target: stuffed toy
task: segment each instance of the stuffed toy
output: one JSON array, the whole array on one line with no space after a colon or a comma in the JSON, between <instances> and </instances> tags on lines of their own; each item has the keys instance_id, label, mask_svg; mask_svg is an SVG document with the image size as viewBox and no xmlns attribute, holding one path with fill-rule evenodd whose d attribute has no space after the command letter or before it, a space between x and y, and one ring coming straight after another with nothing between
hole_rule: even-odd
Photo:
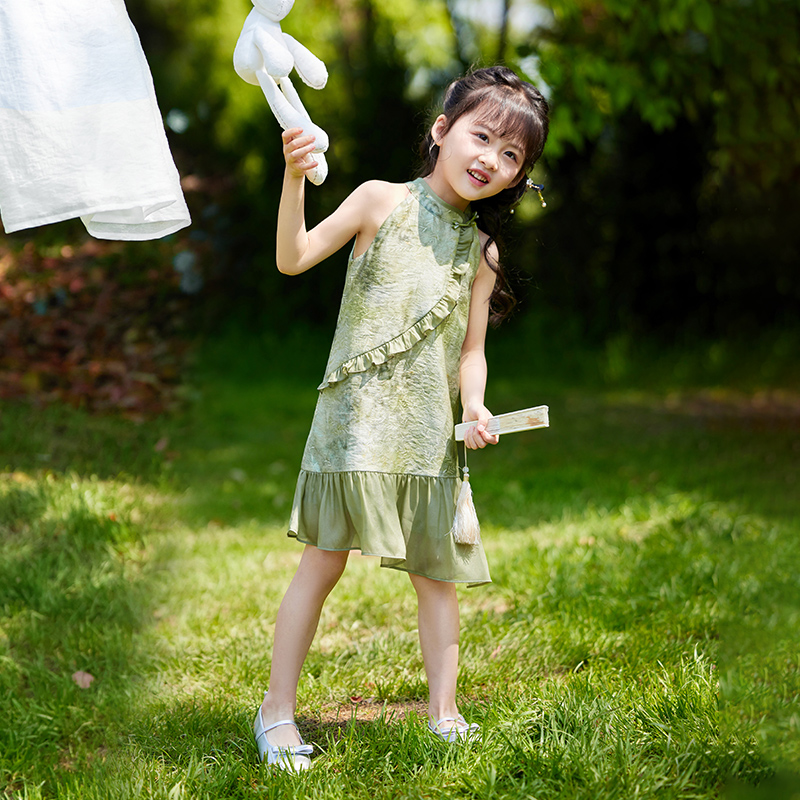
<instances>
[{"instance_id":1,"label":"stuffed toy","mask_svg":"<svg viewBox=\"0 0 800 800\"><path fill-rule=\"evenodd\" d=\"M282 32L280 22L291 10L295 0L252 0L254 7L247 18L235 48L233 59L236 73L247 82L261 86L271 110L284 130L295 127L302 128L304 133L316 136L314 158L319 164L308 176L312 183L320 185L327 175L327 164L322 153L328 149L328 135L311 121L289 77L293 67L305 84L316 89L322 89L327 81L327 71L324 63L291 36Z\"/></svg>"}]
</instances>

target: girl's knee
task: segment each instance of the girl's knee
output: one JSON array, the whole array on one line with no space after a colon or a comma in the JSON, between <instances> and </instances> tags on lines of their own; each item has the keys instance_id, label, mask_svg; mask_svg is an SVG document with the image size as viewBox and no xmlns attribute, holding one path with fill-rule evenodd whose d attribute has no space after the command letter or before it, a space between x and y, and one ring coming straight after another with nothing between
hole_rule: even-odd
<instances>
[{"instance_id":1,"label":"girl's knee","mask_svg":"<svg viewBox=\"0 0 800 800\"><path fill-rule=\"evenodd\" d=\"M320 549L313 545L306 545L301 561L301 566L312 570L319 575L335 582L339 579L344 571L350 551L332 551Z\"/></svg>"},{"instance_id":2,"label":"girl's knee","mask_svg":"<svg viewBox=\"0 0 800 800\"><path fill-rule=\"evenodd\" d=\"M409 577L417 594L423 593L430 594L446 595L455 594L456 588L454 583L447 581L443 581L416 574L409 573Z\"/></svg>"}]
</instances>

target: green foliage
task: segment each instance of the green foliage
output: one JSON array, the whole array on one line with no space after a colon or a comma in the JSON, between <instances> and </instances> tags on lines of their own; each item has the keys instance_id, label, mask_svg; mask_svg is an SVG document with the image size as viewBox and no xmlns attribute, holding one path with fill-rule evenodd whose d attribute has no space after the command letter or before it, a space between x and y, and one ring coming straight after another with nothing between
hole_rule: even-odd
<instances>
[{"instance_id":1,"label":"green foliage","mask_svg":"<svg viewBox=\"0 0 800 800\"><path fill-rule=\"evenodd\" d=\"M524 243L517 253L538 253L526 263L549 306L577 311L586 332L601 337L613 332L656 332L665 339L677 335L752 335L765 324L794 325L792 308L800 296L796 266L800 245L793 217L799 204L800 146L795 132L800 122L798 40L800 9L791 2L711 2L703 0L663 3L567 0L544 3L553 14L517 51L521 66L550 86L553 108L551 136L546 153L550 211L523 233Z\"/></svg>"},{"instance_id":2,"label":"green foliage","mask_svg":"<svg viewBox=\"0 0 800 800\"><path fill-rule=\"evenodd\" d=\"M788 1L717 2L702 0L662 3L633 3L626 0L605 0L601 3L570 0L549 1L555 24L545 32L541 44L530 49L541 57L541 74L559 100L554 111L550 157L558 158L567 144L578 147L596 139L610 121L628 117L632 112L658 132L672 128L684 119L695 125L707 118L714 138L708 154L718 186L729 174L765 188L800 171L800 144L795 133L800 122L800 104L795 100L800 79L800 9Z\"/></svg>"},{"instance_id":3,"label":"green foliage","mask_svg":"<svg viewBox=\"0 0 800 800\"><path fill-rule=\"evenodd\" d=\"M215 257L207 272L209 316L216 319L247 316L255 325L265 325L264 304L270 305L269 323L285 324L301 316L313 321L331 321L338 304L347 252L339 253L311 278L288 280L274 268L274 234L283 167L279 129L259 87L244 83L232 69L232 52L250 3L194 2L177 8L167 0L137 0L128 6L151 63L162 112L178 109L189 123L183 133L171 133L171 144L182 173L190 176L194 239L213 247ZM411 176L424 116L419 110L429 101L433 85L454 72L449 20L442 3L399 3L305 0L282 23L283 30L295 36L328 64L329 83L320 93L304 87L296 74L293 79L311 116L331 137L331 172L323 188L309 188L306 212L311 225L331 212L361 182L372 177L402 182ZM416 70L420 76L413 91L408 80Z\"/></svg>"},{"instance_id":4,"label":"green foliage","mask_svg":"<svg viewBox=\"0 0 800 800\"><path fill-rule=\"evenodd\" d=\"M753 340L766 327L796 329L800 284L798 145L798 10L792 2L685 0L653 3L514 0L505 30L487 20L488 4L410 0L303 0L282 24L328 63L330 78L324 92L298 86L312 115L331 134L331 173L324 187L308 187L309 225L330 212L364 179L406 180L414 173L416 143L441 88L469 62L492 63L502 44L507 62L549 90L554 114L550 144L535 176L546 184L547 210L528 197L519 207L507 257L531 331L547 329L614 349L648 332L667 340ZM169 133L193 216L192 228L162 243L94 248L74 223L4 237L0 250L4 297L0 298L0 395L59 397L94 408L124 408L136 415L171 406L183 362L176 327L184 318L212 329L232 319L275 331L302 323L331 330L339 302L347 248L307 275L289 279L274 269L274 234L283 166L278 129L259 88L245 83L232 71L232 53L249 0L133 0L128 6L151 64L162 111L185 122ZM173 293L178 278L170 262L182 251L195 261L206 287L189 302ZM98 317L97 301L112 292L115 303ZM67 291L74 277L86 282L81 294Z\"/></svg>"},{"instance_id":5,"label":"green foliage","mask_svg":"<svg viewBox=\"0 0 800 800\"><path fill-rule=\"evenodd\" d=\"M317 748L315 769L299 782L258 765L249 727L267 674L275 611L300 553L283 529L322 362L296 366L299 351L324 361L324 343L300 337L287 341L230 336L205 343L193 379L196 402L189 413L144 425L53 406L43 411L5 402L0 430L0 700L0 785L9 796L49 798L195 798L296 797L593 798L764 798L797 792L800 686L795 640L800 604L797 498L797 396L779 383L771 391L786 404L777 407L762 393L728 391L696 383L705 366L652 392L642 380L653 366L628 352L608 354L617 390L574 388L518 376L518 361L494 363L490 400L498 410L518 407L535 396L551 405L552 429L517 435L470 460L494 585L462 592L461 709L484 727L484 741L472 748L445 749L424 728L426 689L417 638L414 597L407 578L356 555L326 606L301 684L300 727ZM95 679L82 689L73 676L80 669ZM270 363L268 378L252 365Z\"/></svg>"},{"instance_id":6,"label":"green foliage","mask_svg":"<svg viewBox=\"0 0 800 800\"><path fill-rule=\"evenodd\" d=\"M485 21L485 9L461 2L350 0L326 3L310 0L294 9L282 24L328 63L330 78L324 92L300 89L313 118L329 131L331 172L325 187L308 191L308 220L312 224L328 213L360 182L371 177L405 181L413 173L415 147L429 109L443 85L469 63L493 63L500 46L507 61L550 90L553 111L550 143L537 175L547 184L548 210L542 214L528 201L520 209L518 235L506 258L524 276L532 276L539 291L531 301L572 314L590 335L602 338L620 332L725 336L748 335L765 324L792 325L791 306L800 296L796 266L800 245L792 215L800 200L798 128L798 10L790 1L721 3L705 0L657 3L516 0L501 31ZM130 7L153 66L162 107L182 109L190 125L172 138L183 172L194 175L195 237L213 247L209 299L219 318L230 316L232 307L261 327L268 304L271 324L287 324L298 317L330 324L334 316L347 254L343 251L309 276L288 280L273 271L274 228L282 167L277 127L258 88L241 82L231 69L231 51L249 3L196 2L178 9L165 0L139 0Z\"/></svg>"}]
</instances>

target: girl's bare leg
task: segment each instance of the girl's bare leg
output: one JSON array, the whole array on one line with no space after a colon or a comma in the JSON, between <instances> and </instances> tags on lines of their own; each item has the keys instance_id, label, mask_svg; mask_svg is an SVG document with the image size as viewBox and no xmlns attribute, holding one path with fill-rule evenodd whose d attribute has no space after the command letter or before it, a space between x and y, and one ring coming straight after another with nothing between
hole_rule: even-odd
<instances>
[{"instance_id":1,"label":"girl's bare leg","mask_svg":"<svg viewBox=\"0 0 800 800\"><path fill-rule=\"evenodd\" d=\"M350 551L325 551L307 544L296 573L283 599L277 615L268 692L262 704L262 718L265 726L282 719L293 719L297 701L297 689L301 670L316 631L324 602L344 571ZM281 726L269 732L269 741L281 747L300 743L294 726Z\"/></svg>"},{"instance_id":2,"label":"girl's bare leg","mask_svg":"<svg viewBox=\"0 0 800 800\"><path fill-rule=\"evenodd\" d=\"M456 702L456 691L459 650L459 610L455 584L409 574L418 598L418 622L420 642L429 688L429 715L433 721L446 717L456 717L458 713Z\"/></svg>"}]
</instances>

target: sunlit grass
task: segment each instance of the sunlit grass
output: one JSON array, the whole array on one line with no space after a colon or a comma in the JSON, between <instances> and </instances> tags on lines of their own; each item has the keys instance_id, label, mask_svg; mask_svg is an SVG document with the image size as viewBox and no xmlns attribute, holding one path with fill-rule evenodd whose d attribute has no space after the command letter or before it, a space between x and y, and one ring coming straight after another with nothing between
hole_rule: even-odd
<instances>
[{"instance_id":1,"label":"sunlit grass","mask_svg":"<svg viewBox=\"0 0 800 800\"><path fill-rule=\"evenodd\" d=\"M635 386L569 392L498 371L490 399L498 412L538 401L551 405L552 429L510 437L491 452L476 454L470 463L494 584L460 592L463 628L459 703L469 718L483 724L483 742L460 750L442 747L424 729L425 680L417 639L415 598L407 577L356 555L326 606L300 686L300 727L317 748L316 767L300 781L259 766L249 727L266 683L275 613L301 551L285 534L285 521L315 396L315 363L253 377L251 365L264 354L256 348L198 365L192 409L177 418L139 425L57 409L5 405L0 422L0 783L9 797L133 797L496 798L660 798L767 797L776 785L786 798L797 790L800 677L796 632L800 615L800 544L797 511L797 422L748 407L734 415ZM82 689L71 677L80 669L95 679Z\"/></svg>"}]
</instances>

